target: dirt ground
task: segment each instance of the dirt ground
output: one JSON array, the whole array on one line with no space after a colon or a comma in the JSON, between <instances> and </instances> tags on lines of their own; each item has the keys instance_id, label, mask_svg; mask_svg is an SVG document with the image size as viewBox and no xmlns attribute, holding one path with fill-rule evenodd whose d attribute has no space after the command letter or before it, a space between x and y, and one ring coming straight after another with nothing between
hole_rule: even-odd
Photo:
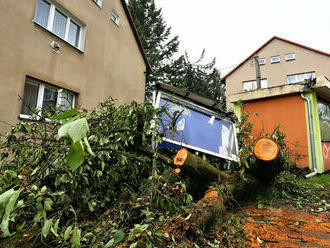
<instances>
[{"instance_id":1,"label":"dirt ground","mask_svg":"<svg viewBox=\"0 0 330 248\"><path fill-rule=\"evenodd\" d=\"M283 248L304 247L315 247L330 248L330 212L323 212L318 214L317 216L306 212L295 210L287 205L283 205L278 208L269 208L259 209L254 206L247 207L243 212L246 217L244 226L249 238L246 242L246 247L264 247L275 248L279 247Z\"/></svg>"}]
</instances>

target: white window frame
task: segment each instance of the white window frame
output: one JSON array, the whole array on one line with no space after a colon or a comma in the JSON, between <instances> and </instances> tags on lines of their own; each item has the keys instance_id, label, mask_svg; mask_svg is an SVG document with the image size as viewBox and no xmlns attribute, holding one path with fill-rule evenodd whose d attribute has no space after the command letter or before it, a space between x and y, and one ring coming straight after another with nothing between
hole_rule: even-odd
<instances>
[{"instance_id":1,"label":"white window frame","mask_svg":"<svg viewBox=\"0 0 330 248\"><path fill-rule=\"evenodd\" d=\"M102 8L103 0L93 0L95 4L96 3L100 8Z\"/></svg>"},{"instance_id":2,"label":"white window frame","mask_svg":"<svg viewBox=\"0 0 330 248\"><path fill-rule=\"evenodd\" d=\"M25 85L27 82L27 79L29 78L33 80L34 81L29 81L28 83L38 85L38 93L37 100L36 109L39 109L38 115L41 115L42 111L44 97L45 87L51 88L58 91L58 93L56 102L56 106L57 108L61 106L62 97L59 97L60 92L59 91L61 89L67 93L73 96L72 102L72 106L70 107L74 108L75 106L76 96L75 94L71 92L55 86L50 85L39 80L34 78L27 77L25 81ZM19 117L22 119L32 119L32 116L27 114L21 114L20 112ZM25 93L26 92L22 93L25 94ZM21 103L24 104L24 103L25 102Z\"/></svg>"},{"instance_id":3,"label":"white window frame","mask_svg":"<svg viewBox=\"0 0 330 248\"><path fill-rule=\"evenodd\" d=\"M310 76L309 75L313 76L311 78L314 79L316 77L315 72L316 71L313 71L309 72L299 73L295 74L287 75L287 84L294 84L299 83L304 81L298 80L298 77L303 75L305 80L306 79L310 78ZM289 77L294 77L294 82L289 83Z\"/></svg>"},{"instance_id":4,"label":"white window frame","mask_svg":"<svg viewBox=\"0 0 330 248\"><path fill-rule=\"evenodd\" d=\"M271 57L271 61L269 61L273 64L274 63L279 63L280 61L280 57L278 54L277 56L273 56Z\"/></svg>"},{"instance_id":5,"label":"white window frame","mask_svg":"<svg viewBox=\"0 0 330 248\"><path fill-rule=\"evenodd\" d=\"M296 56L295 58L295 53L290 53L285 55L285 59L286 61L295 60Z\"/></svg>"},{"instance_id":6,"label":"white window frame","mask_svg":"<svg viewBox=\"0 0 330 248\"><path fill-rule=\"evenodd\" d=\"M33 22L50 32L57 37L74 47L82 51L84 50L85 37L86 29L86 25L77 18L73 16L70 12L53 0L37 0ZM55 14L56 9L60 12L67 17L67 19L64 38L60 37L56 34L53 31L54 20ZM42 1L46 2L51 5L50 6L50 7L47 26L43 26L36 21L37 11L38 1ZM70 43L69 42L69 30L71 20L74 23L79 26L79 31L78 42L77 46Z\"/></svg>"},{"instance_id":7,"label":"white window frame","mask_svg":"<svg viewBox=\"0 0 330 248\"><path fill-rule=\"evenodd\" d=\"M265 65L266 63L266 59L265 58L262 58L258 59L259 66L260 65Z\"/></svg>"},{"instance_id":8,"label":"white window frame","mask_svg":"<svg viewBox=\"0 0 330 248\"><path fill-rule=\"evenodd\" d=\"M243 86L243 91L250 91L255 90L257 89L257 85L256 80L252 80L248 81L244 81L242 82ZM262 80L261 78L261 89L269 88L268 87L268 82L267 78L263 78ZM246 84L247 86L247 87L245 86Z\"/></svg>"},{"instance_id":9,"label":"white window frame","mask_svg":"<svg viewBox=\"0 0 330 248\"><path fill-rule=\"evenodd\" d=\"M112 20L118 27L120 23L120 18L116 11L112 10L110 17L111 21Z\"/></svg>"}]
</instances>

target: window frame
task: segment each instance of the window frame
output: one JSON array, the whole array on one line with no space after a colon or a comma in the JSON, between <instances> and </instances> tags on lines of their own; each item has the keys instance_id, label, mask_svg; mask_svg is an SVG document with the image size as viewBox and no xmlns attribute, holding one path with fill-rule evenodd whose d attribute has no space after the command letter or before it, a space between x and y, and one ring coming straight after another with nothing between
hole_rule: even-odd
<instances>
[{"instance_id":1,"label":"window frame","mask_svg":"<svg viewBox=\"0 0 330 248\"><path fill-rule=\"evenodd\" d=\"M285 55L285 60L288 61L295 60L296 58L295 53L289 53ZM287 56L289 56L291 55L294 57L290 58Z\"/></svg>"},{"instance_id":2,"label":"window frame","mask_svg":"<svg viewBox=\"0 0 330 248\"><path fill-rule=\"evenodd\" d=\"M37 0L36 3L34 16L33 21L35 24L45 29L52 34L71 46L83 52L85 43L86 25L80 20L76 17L72 15L69 11L55 1L51 0ZM67 18L66 21L65 33L64 38L59 36L53 31L55 15L56 10ZM37 13L38 5L39 1L42 1L47 3L51 6L50 7L48 15L47 25L43 26L42 24L37 21L37 17L38 11ZM71 21L79 27L78 38L78 40L76 40L76 44L73 44L69 42L69 37L70 27Z\"/></svg>"},{"instance_id":3,"label":"window frame","mask_svg":"<svg viewBox=\"0 0 330 248\"><path fill-rule=\"evenodd\" d=\"M110 17L111 21L117 25L119 28L120 22L120 17L115 10L112 10Z\"/></svg>"},{"instance_id":4,"label":"window frame","mask_svg":"<svg viewBox=\"0 0 330 248\"><path fill-rule=\"evenodd\" d=\"M306 72L293 74L287 75L287 84L289 85L299 83L304 81L305 80L301 81L298 81L298 76L303 75L304 75L304 79L306 79L306 75L310 74L312 75L312 79L314 79L316 76L315 71L309 71L311 72ZM289 82L289 77L295 77L295 81L292 83Z\"/></svg>"},{"instance_id":5,"label":"window frame","mask_svg":"<svg viewBox=\"0 0 330 248\"><path fill-rule=\"evenodd\" d=\"M275 55L277 56L271 56L271 61L270 59L271 64L278 63L280 62L280 55ZM277 58L279 59L274 61L275 58Z\"/></svg>"},{"instance_id":6,"label":"window frame","mask_svg":"<svg viewBox=\"0 0 330 248\"><path fill-rule=\"evenodd\" d=\"M259 58L258 60L258 64L261 65L265 65L266 63L266 59L264 58ZM264 61L262 62L259 61Z\"/></svg>"},{"instance_id":7,"label":"window frame","mask_svg":"<svg viewBox=\"0 0 330 248\"><path fill-rule=\"evenodd\" d=\"M27 76L25 79L24 90L25 88L25 84L29 83L30 84L37 85L38 87L38 92L37 96L36 109L39 109L38 113L39 115L42 113L44 97L45 89L46 88L52 89L57 91L58 93L56 101L56 108L57 108L61 107L61 103L62 99L61 99L59 90L62 90L73 97L72 99L72 103L71 108L73 109L75 108L76 98L76 94L73 92L53 85L38 79ZM32 119L32 116L28 114L24 114L20 113L18 118L25 119ZM24 100L24 96L25 92L23 92L23 98ZM22 102L22 107L24 103L25 102ZM19 111L22 112L22 109Z\"/></svg>"},{"instance_id":8,"label":"window frame","mask_svg":"<svg viewBox=\"0 0 330 248\"><path fill-rule=\"evenodd\" d=\"M93 0L93 2L101 8L102 8L103 2L103 0Z\"/></svg>"},{"instance_id":9,"label":"window frame","mask_svg":"<svg viewBox=\"0 0 330 248\"><path fill-rule=\"evenodd\" d=\"M256 80L247 80L249 81L244 81L242 82L243 92L254 91L252 90L257 90L257 84ZM261 89L265 89L268 88L268 81L267 78L262 78L261 81ZM248 84L246 83L251 83L251 87L250 91L249 89L244 89L244 84ZM267 86L267 87L262 87L262 83L265 82L266 82Z\"/></svg>"}]
</instances>

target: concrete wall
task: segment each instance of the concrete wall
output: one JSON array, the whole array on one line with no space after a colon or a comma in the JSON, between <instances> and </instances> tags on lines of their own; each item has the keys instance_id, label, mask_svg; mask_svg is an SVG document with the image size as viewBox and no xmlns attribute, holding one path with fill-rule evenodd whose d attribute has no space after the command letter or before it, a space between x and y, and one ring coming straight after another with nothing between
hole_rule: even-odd
<instances>
[{"instance_id":1,"label":"concrete wall","mask_svg":"<svg viewBox=\"0 0 330 248\"><path fill-rule=\"evenodd\" d=\"M0 52L1 56L0 69L0 120L12 123L17 123L22 104L18 97L23 95L25 80L26 76L30 76L77 93L76 107L91 109L111 96L117 99L117 103L129 102L133 99L142 103L144 99L146 65L138 46L120 0L104 0L102 9L91 0L57 0L61 5L72 14L86 24L86 31L85 44L83 53L32 22L35 12L36 0L15 1L11 0L0 0ZM113 9L120 17L120 23L119 27L110 20L110 14ZM52 41L58 42L61 48L59 53L55 53L50 45ZM0 122L0 131L7 126Z\"/></svg>"},{"instance_id":2,"label":"concrete wall","mask_svg":"<svg viewBox=\"0 0 330 248\"><path fill-rule=\"evenodd\" d=\"M244 104L248 112L249 110L249 121L253 123L252 135L259 138L262 132L270 134L274 131L275 125L280 124L281 129L286 136L285 140L290 150L301 155L301 156L296 165L301 168L309 166L309 155L307 131L307 122L304 102L300 96L301 95L291 95L289 96L285 96L252 101Z\"/></svg>"},{"instance_id":3,"label":"concrete wall","mask_svg":"<svg viewBox=\"0 0 330 248\"><path fill-rule=\"evenodd\" d=\"M316 75L326 75L329 79L330 73L330 56L323 55L278 39L274 39L262 49L258 52L259 58L266 58L266 65L260 65L261 74L261 78L267 78L268 82L268 87L272 87L287 84L287 75L315 71ZM230 95L238 93L243 91L243 81L255 80L256 76L253 56L234 72L226 78L226 86L227 94ZM289 61L285 61L285 55L289 53L295 53L296 59ZM270 61L271 56L275 56L280 55L281 62L271 64ZM226 103L228 108L233 108L233 104Z\"/></svg>"}]
</instances>

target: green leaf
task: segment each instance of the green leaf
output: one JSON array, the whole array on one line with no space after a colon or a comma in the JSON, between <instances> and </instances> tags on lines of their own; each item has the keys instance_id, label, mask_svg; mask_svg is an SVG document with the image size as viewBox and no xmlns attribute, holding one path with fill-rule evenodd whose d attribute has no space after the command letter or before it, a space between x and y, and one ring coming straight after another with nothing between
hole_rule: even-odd
<instances>
[{"instance_id":1,"label":"green leaf","mask_svg":"<svg viewBox=\"0 0 330 248\"><path fill-rule=\"evenodd\" d=\"M12 211L13 211L15 207L20 193L19 191L15 191L12 189L8 191L7 191L0 196L0 204L4 206L5 204L5 212L2 219L1 226L1 231L3 232L2 237L8 237L10 234L9 229L9 225L10 215ZM6 203L6 199L8 200Z\"/></svg>"},{"instance_id":2,"label":"green leaf","mask_svg":"<svg viewBox=\"0 0 330 248\"><path fill-rule=\"evenodd\" d=\"M71 109L71 110L66 111L57 115L50 117L50 120L61 120L69 118L74 116L78 114L79 112L79 111L75 109Z\"/></svg>"},{"instance_id":3,"label":"green leaf","mask_svg":"<svg viewBox=\"0 0 330 248\"><path fill-rule=\"evenodd\" d=\"M46 211L50 211L52 209L51 205L52 207L53 201L53 200L49 198L45 198L47 199L44 201L44 208Z\"/></svg>"},{"instance_id":4,"label":"green leaf","mask_svg":"<svg viewBox=\"0 0 330 248\"><path fill-rule=\"evenodd\" d=\"M45 220L44 225L42 230L42 234L46 239L48 234L49 234L51 226L52 226L53 218L49 219L47 220Z\"/></svg>"},{"instance_id":5,"label":"green leaf","mask_svg":"<svg viewBox=\"0 0 330 248\"><path fill-rule=\"evenodd\" d=\"M86 135L89 130L88 124L86 118L82 118L71 122L69 122L64 125L58 130L58 134L60 138L63 137L69 136L72 140L74 144L75 143L82 140Z\"/></svg>"},{"instance_id":6,"label":"green leaf","mask_svg":"<svg viewBox=\"0 0 330 248\"><path fill-rule=\"evenodd\" d=\"M72 226L68 226L65 231L64 234L64 241L66 241L70 236L72 230Z\"/></svg>"},{"instance_id":7,"label":"green leaf","mask_svg":"<svg viewBox=\"0 0 330 248\"><path fill-rule=\"evenodd\" d=\"M125 236L125 233L121 230L119 230L115 233L114 238L114 243L117 244L121 242Z\"/></svg>"},{"instance_id":8,"label":"green leaf","mask_svg":"<svg viewBox=\"0 0 330 248\"><path fill-rule=\"evenodd\" d=\"M58 228L60 219L57 219L53 227L51 227L51 231L57 238L58 236Z\"/></svg>"},{"instance_id":9,"label":"green leaf","mask_svg":"<svg viewBox=\"0 0 330 248\"><path fill-rule=\"evenodd\" d=\"M70 123L70 126L68 130L68 133L70 137L73 141L73 143L75 143L81 140L84 138L89 130L88 124L86 118L82 118L74 121Z\"/></svg>"},{"instance_id":10,"label":"green leaf","mask_svg":"<svg viewBox=\"0 0 330 248\"><path fill-rule=\"evenodd\" d=\"M85 152L84 154L83 148L81 144L81 142L78 142L74 144L73 145L69 151L68 155L67 156L67 164L73 172L84 162Z\"/></svg>"},{"instance_id":11,"label":"green leaf","mask_svg":"<svg viewBox=\"0 0 330 248\"><path fill-rule=\"evenodd\" d=\"M113 246L114 244L114 239L113 238L109 240L104 247L105 248L109 248Z\"/></svg>"},{"instance_id":12,"label":"green leaf","mask_svg":"<svg viewBox=\"0 0 330 248\"><path fill-rule=\"evenodd\" d=\"M72 241L72 247L80 247L81 233L81 229L80 229L77 227L76 226L73 232Z\"/></svg>"},{"instance_id":13,"label":"green leaf","mask_svg":"<svg viewBox=\"0 0 330 248\"><path fill-rule=\"evenodd\" d=\"M84 137L84 142L86 146L86 150L91 156L95 157L95 155L92 150L88 141L87 137Z\"/></svg>"}]
</instances>

